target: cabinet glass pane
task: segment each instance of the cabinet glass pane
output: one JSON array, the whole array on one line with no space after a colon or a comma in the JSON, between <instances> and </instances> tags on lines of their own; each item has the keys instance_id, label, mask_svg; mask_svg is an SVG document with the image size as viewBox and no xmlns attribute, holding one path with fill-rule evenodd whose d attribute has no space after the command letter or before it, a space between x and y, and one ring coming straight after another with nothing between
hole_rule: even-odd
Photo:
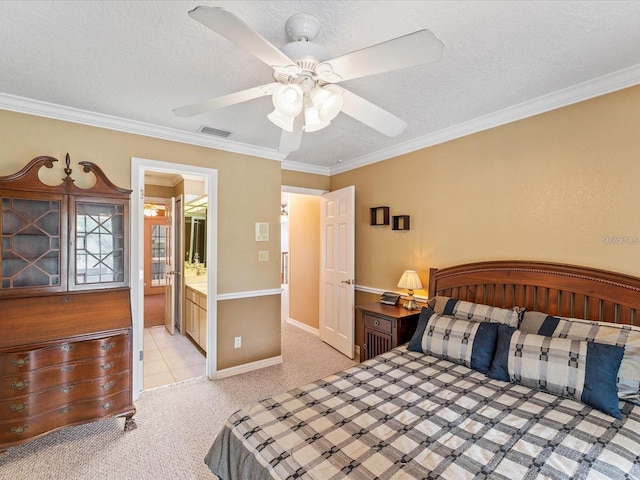
<instances>
[{"instance_id":1,"label":"cabinet glass pane","mask_svg":"<svg viewBox=\"0 0 640 480\"><path fill-rule=\"evenodd\" d=\"M0 288L5 289L20 287L51 286L60 286L60 201L17 198L10 198L4 197L2 201L2 236L1 251L2 273Z\"/></svg>"},{"instance_id":2,"label":"cabinet glass pane","mask_svg":"<svg viewBox=\"0 0 640 480\"><path fill-rule=\"evenodd\" d=\"M76 207L76 246L75 250L76 284L91 284L117 282L122 282L124 278L124 205L77 202Z\"/></svg>"}]
</instances>

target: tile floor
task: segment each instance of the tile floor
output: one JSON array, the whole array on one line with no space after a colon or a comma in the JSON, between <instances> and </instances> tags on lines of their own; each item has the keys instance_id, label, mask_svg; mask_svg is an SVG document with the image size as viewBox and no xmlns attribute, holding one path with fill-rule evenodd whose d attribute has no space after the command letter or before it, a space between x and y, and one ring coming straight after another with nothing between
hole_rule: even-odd
<instances>
[{"instance_id":1,"label":"tile floor","mask_svg":"<svg viewBox=\"0 0 640 480\"><path fill-rule=\"evenodd\" d=\"M163 326L156 326L144 329L144 372L143 389L147 390L205 375L206 369L206 358L191 342L187 337L177 333L171 336Z\"/></svg>"}]
</instances>

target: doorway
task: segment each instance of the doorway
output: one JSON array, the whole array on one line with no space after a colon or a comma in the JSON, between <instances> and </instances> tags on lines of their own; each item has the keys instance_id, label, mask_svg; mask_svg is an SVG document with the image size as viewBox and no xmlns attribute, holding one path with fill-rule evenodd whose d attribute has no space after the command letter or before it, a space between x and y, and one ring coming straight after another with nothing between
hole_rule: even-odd
<instances>
[{"instance_id":1,"label":"doorway","mask_svg":"<svg viewBox=\"0 0 640 480\"><path fill-rule=\"evenodd\" d=\"M315 335L319 335L319 280L320 250L319 246L320 210L321 195L326 191L282 186L281 191L281 255L282 321L295 326Z\"/></svg>"},{"instance_id":2,"label":"doorway","mask_svg":"<svg viewBox=\"0 0 640 480\"><path fill-rule=\"evenodd\" d=\"M185 228L182 213L184 196L190 197L191 187L182 175L146 172L145 177L144 221L144 284L143 389L147 390L205 375L206 368L206 355L186 333L183 324L183 308L185 292L184 279L185 265L182 259L182 243ZM149 193L159 196L151 197ZM202 194L200 187L197 193ZM189 183L197 182L191 179Z\"/></svg>"},{"instance_id":3,"label":"doorway","mask_svg":"<svg viewBox=\"0 0 640 480\"><path fill-rule=\"evenodd\" d=\"M136 158L132 158L132 186L131 231L133 253L131 261L131 292L133 319L133 351L134 401L145 387L145 355L153 355L146 352L145 341L156 343L163 343L175 352L191 346L198 355L205 357L205 363L201 373L211 377L216 370L215 340L216 336L216 267L217 261L215 248L217 219L217 170L213 169ZM204 215L202 248L207 251L206 260L198 270L203 299L201 303L205 312L201 319L202 325L205 330L202 340L214 348L202 349L199 354L195 345L186 335L186 321L177 322L173 336L164 324L153 331L147 331L144 327L144 285L150 277L144 275L145 264L144 213L145 193L153 193L149 196L165 198L183 196L185 207L193 198L185 192L185 186L191 182L199 182L204 190L196 194L200 207L200 214ZM185 249L180 236L172 241L178 250L174 281L176 289L180 292L179 298L184 300L185 292L183 263L185 259ZM173 179L174 186L169 186L170 190L158 195L159 188L144 185L147 180L154 176ZM184 314L184 308L180 307L180 313ZM171 347L171 342L179 344ZM182 227L174 230L184 231ZM181 182L181 187L174 187ZM174 355L180 361L180 356Z\"/></svg>"}]
</instances>

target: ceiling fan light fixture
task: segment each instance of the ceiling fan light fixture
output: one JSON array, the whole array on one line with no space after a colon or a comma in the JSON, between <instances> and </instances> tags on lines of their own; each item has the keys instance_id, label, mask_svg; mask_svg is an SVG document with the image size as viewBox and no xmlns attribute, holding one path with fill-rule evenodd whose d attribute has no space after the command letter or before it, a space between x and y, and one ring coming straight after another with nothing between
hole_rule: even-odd
<instances>
[{"instance_id":1,"label":"ceiling fan light fixture","mask_svg":"<svg viewBox=\"0 0 640 480\"><path fill-rule=\"evenodd\" d=\"M328 85L324 87L316 86L310 93L310 97L313 104L318 113L319 119L325 122L329 122L335 118L341 110L343 105L342 88L332 85Z\"/></svg>"},{"instance_id":2,"label":"ceiling fan light fixture","mask_svg":"<svg viewBox=\"0 0 640 480\"><path fill-rule=\"evenodd\" d=\"M304 115L305 113L305 124L304 128L305 132L312 132L320 130L324 128L330 124L330 122L321 120L318 114L318 110L312 105L309 105L305 107Z\"/></svg>"},{"instance_id":3,"label":"ceiling fan light fixture","mask_svg":"<svg viewBox=\"0 0 640 480\"><path fill-rule=\"evenodd\" d=\"M281 115L287 117L295 117L302 111L304 98L302 89L297 85L289 84L287 85L283 85L275 91L272 97L273 104L277 112Z\"/></svg>"},{"instance_id":4,"label":"ceiling fan light fixture","mask_svg":"<svg viewBox=\"0 0 640 480\"><path fill-rule=\"evenodd\" d=\"M293 127L295 116L285 116L280 113L276 108L274 111L270 113L267 117L270 121L280 128L289 132L293 132Z\"/></svg>"}]
</instances>

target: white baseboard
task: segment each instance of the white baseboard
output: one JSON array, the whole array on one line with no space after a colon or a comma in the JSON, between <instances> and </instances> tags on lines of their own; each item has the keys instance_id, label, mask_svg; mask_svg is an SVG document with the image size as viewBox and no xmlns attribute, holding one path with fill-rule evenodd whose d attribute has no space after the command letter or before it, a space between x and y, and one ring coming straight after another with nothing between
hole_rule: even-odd
<instances>
[{"instance_id":1,"label":"white baseboard","mask_svg":"<svg viewBox=\"0 0 640 480\"><path fill-rule=\"evenodd\" d=\"M287 318L287 323L288 323L294 326L302 329L319 337L319 330L291 318ZM354 352L355 358L357 361L360 357L360 348L358 345L354 345Z\"/></svg>"},{"instance_id":2,"label":"white baseboard","mask_svg":"<svg viewBox=\"0 0 640 480\"><path fill-rule=\"evenodd\" d=\"M291 318L287 318L286 322L294 326L313 334L317 336L319 336L319 330L315 328L296 320Z\"/></svg>"},{"instance_id":3,"label":"white baseboard","mask_svg":"<svg viewBox=\"0 0 640 480\"><path fill-rule=\"evenodd\" d=\"M216 372L213 378L218 379L225 378L255 370L261 369L266 367L278 365L283 363L283 359L281 355L269 358L236 366L220 370Z\"/></svg>"}]
</instances>

